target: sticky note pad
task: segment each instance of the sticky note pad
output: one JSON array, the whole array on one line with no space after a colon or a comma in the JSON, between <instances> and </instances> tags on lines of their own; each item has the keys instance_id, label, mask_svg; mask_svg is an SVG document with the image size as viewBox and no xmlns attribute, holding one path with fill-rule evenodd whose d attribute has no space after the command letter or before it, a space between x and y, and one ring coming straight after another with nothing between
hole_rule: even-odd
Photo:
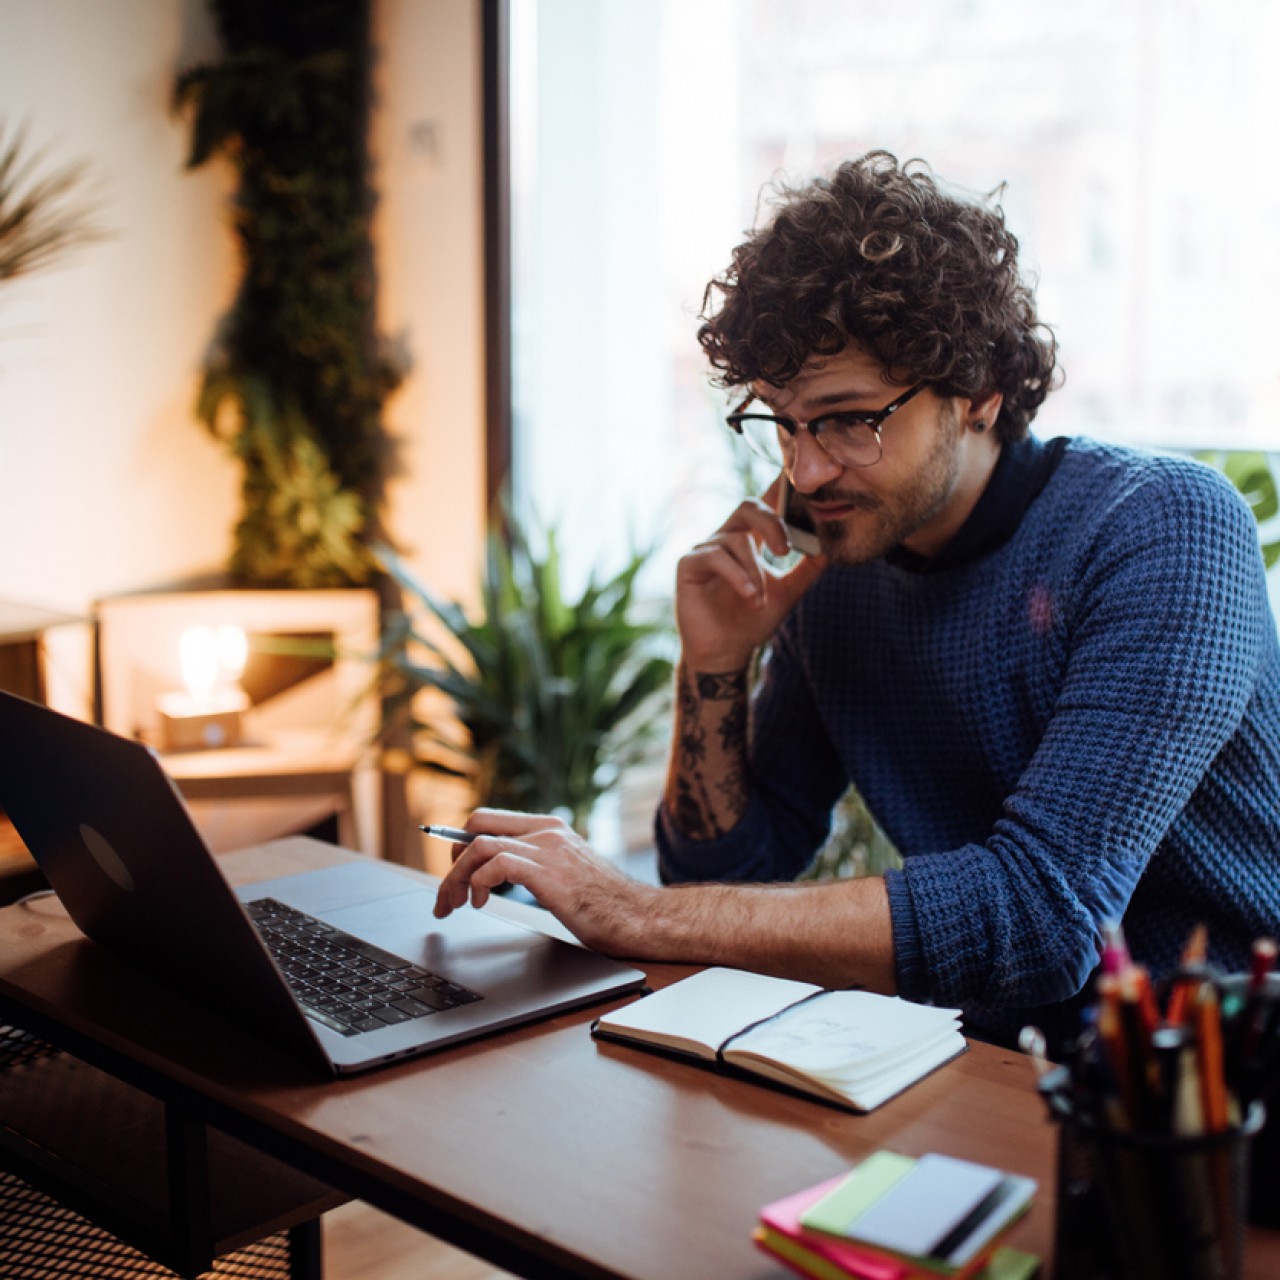
<instances>
[{"instance_id":1,"label":"sticky note pad","mask_svg":"<svg viewBox=\"0 0 1280 1280\"><path fill-rule=\"evenodd\" d=\"M882 1151L869 1159L852 1172L844 1183L801 1217L804 1226L838 1235L872 1247L919 1258L940 1257L939 1250L945 1245L948 1252L963 1241L957 1238L957 1228L967 1227L987 1202L997 1198L1008 1177L1003 1171L937 1154L928 1154L916 1160Z\"/></svg>"},{"instance_id":2,"label":"sticky note pad","mask_svg":"<svg viewBox=\"0 0 1280 1280\"><path fill-rule=\"evenodd\" d=\"M1005 1176L1002 1171L936 1154L922 1155L908 1175L858 1217L852 1228L859 1240L885 1249L922 1256L933 1256L941 1242L999 1187Z\"/></svg>"},{"instance_id":3,"label":"sticky note pad","mask_svg":"<svg viewBox=\"0 0 1280 1280\"><path fill-rule=\"evenodd\" d=\"M1033 1256L998 1245L1002 1236L1028 1207L1036 1189L1036 1180L946 1157L930 1155L919 1160L891 1152L877 1152L842 1177L832 1178L763 1207L754 1238L760 1248L806 1274L864 1276L878 1280L907 1280L907 1276L972 1276L976 1280L1031 1280L1040 1264Z\"/></svg>"},{"instance_id":4,"label":"sticky note pad","mask_svg":"<svg viewBox=\"0 0 1280 1280\"><path fill-rule=\"evenodd\" d=\"M838 1183L836 1187L800 1215L801 1226L837 1235L848 1235L850 1227L874 1204L911 1173L917 1162L914 1158L887 1151L879 1151L866 1158Z\"/></svg>"}]
</instances>

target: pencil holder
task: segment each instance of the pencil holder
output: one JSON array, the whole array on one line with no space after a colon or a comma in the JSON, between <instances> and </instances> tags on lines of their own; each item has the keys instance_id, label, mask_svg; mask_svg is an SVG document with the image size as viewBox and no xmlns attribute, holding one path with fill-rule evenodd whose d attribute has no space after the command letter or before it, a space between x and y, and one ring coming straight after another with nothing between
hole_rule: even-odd
<instances>
[{"instance_id":1,"label":"pencil holder","mask_svg":"<svg viewBox=\"0 0 1280 1280\"><path fill-rule=\"evenodd\" d=\"M1280 1118L1264 1124L1252 1144L1247 1217L1251 1223L1272 1228L1280 1228ZM1265 1104L1268 1116L1280 1115L1280 1083L1273 1080Z\"/></svg>"},{"instance_id":2,"label":"pencil holder","mask_svg":"<svg viewBox=\"0 0 1280 1280\"><path fill-rule=\"evenodd\" d=\"M1251 1145L1249 1192L1247 1216L1251 1223L1280 1229L1280 1028L1272 1018L1259 1048L1260 1065L1258 1077L1250 1087L1266 1107L1267 1119ZM1249 977L1242 974L1229 976L1221 981L1224 1001L1234 996L1243 999L1248 989ZM1280 1009L1280 972L1268 975L1267 992L1273 1009Z\"/></svg>"},{"instance_id":3,"label":"pencil holder","mask_svg":"<svg viewBox=\"0 0 1280 1280\"><path fill-rule=\"evenodd\" d=\"M1054 1274L1062 1280L1237 1280L1242 1275L1245 1217L1248 1192L1250 1144L1265 1120L1264 1107L1256 1103L1240 1126L1218 1133L1186 1137L1112 1130L1060 1103L1056 1109L1059 1125L1057 1208Z\"/></svg>"}]
</instances>

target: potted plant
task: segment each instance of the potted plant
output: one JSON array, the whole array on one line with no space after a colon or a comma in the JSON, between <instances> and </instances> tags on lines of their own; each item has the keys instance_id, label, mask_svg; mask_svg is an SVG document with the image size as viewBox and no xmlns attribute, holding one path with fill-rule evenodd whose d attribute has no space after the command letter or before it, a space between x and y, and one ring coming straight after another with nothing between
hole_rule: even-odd
<instances>
[{"instance_id":1,"label":"potted plant","mask_svg":"<svg viewBox=\"0 0 1280 1280\"><path fill-rule=\"evenodd\" d=\"M559 812L584 834L595 803L645 751L661 722L672 679L671 630L667 621L641 617L635 585L650 553L633 550L620 572L598 581L594 575L576 600L564 593L555 530L546 530L539 550L509 517L487 537L478 611L473 617L461 604L440 599L389 549L378 552L383 565L399 587L407 605L386 618L380 661L384 694L386 737L407 729L414 766L438 774L469 779L479 804L541 812ZM428 689L444 695L444 708L437 700L419 698Z\"/></svg>"},{"instance_id":2,"label":"potted plant","mask_svg":"<svg viewBox=\"0 0 1280 1280\"><path fill-rule=\"evenodd\" d=\"M17 128L6 137L6 126L0 121L0 280L12 279L49 265L70 248L102 237L92 224L92 206L79 195L86 175L86 166L76 162L41 176L37 171L42 154L29 154L25 129Z\"/></svg>"},{"instance_id":3,"label":"potted plant","mask_svg":"<svg viewBox=\"0 0 1280 1280\"><path fill-rule=\"evenodd\" d=\"M1269 456L1261 451L1219 451L1200 452L1197 457L1220 470L1237 488L1248 504L1259 526L1260 542L1265 565L1270 570L1280 561L1280 535L1268 537L1270 527L1280 510L1280 493Z\"/></svg>"}]
</instances>

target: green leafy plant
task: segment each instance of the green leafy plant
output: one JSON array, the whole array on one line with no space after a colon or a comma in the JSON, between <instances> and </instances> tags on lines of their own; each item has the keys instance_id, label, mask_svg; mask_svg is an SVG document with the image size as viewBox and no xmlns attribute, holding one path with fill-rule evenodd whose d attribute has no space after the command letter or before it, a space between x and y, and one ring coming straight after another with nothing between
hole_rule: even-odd
<instances>
[{"instance_id":1,"label":"green leafy plant","mask_svg":"<svg viewBox=\"0 0 1280 1280\"><path fill-rule=\"evenodd\" d=\"M671 682L670 629L665 621L640 618L635 585L649 553L634 551L619 572L598 582L594 575L577 600L565 597L554 529L544 533L542 551L535 550L528 536L508 518L503 532L496 528L488 534L478 613L473 619L459 603L440 599L389 550L380 550L380 559L410 605L386 620L381 657L388 730L407 726L413 737L415 764L430 771L470 779L479 803L536 812L561 812L582 831L595 804L627 766L642 758L663 716ZM417 711L425 689L446 695L453 716ZM455 716L467 738L461 744L449 727Z\"/></svg>"},{"instance_id":2,"label":"green leafy plant","mask_svg":"<svg viewBox=\"0 0 1280 1280\"><path fill-rule=\"evenodd\" d=\"M31 151L24 127L10 128L0 120L0 280L12 279L50 265L59 257L76 246L101 238L103 233L93 225L93 202L83 192L88 172L86 164L75 163L41 173L44 153Z\"/></svg>"},{"instance_id":3,"label":"green leafy plant","mask_svg":"<svg viewBox=\"0 0 1280 1280\"><path fill-rule=\"evenodd\" d=\"M214 435L245 463L243 512L236 527L230 570L236 580L259 584L281 584L312 588L339 587L367 580L374 566L373 556L361 539L368 518L365 506L357 492L343 486L293 398L280 405L265 380L245 373L236 378L210 369L204 381L197 411Z\"/></svg>"},{"instance_id":4,"label":"green leafy plant","mask_svg":"<svg viewBox=\"0 0 1280 1280\"><path fill-rule=\"evenodd\" d=\"M833 808L829 835L812 863L801 878L807 880L837 879L882 874L886 870L902 866L901 855L879 827L856 787L849 786Z\"/></svg>"},{"instance_id":5,"label":"green leafy plant","mask_svg":"<svg viewBox=\"0 0 1280 1280\"><path fill-rule=\"evenodd\" d=\"M378 536L377 515L391 450L382 425L383 402L400 380L399 369L380 347L375 330L373 261L369 230L372 205L366 139L370 93L369 0L212 0L226 54L218 61L186 70L175 83L175 104L191 113L191 169L222 156L240 176L233 220L244 266L240 290L216 340L197 405L198 418L243 462L243 517L237 524L230 568L233 579L258 586L335 587L367 581L377 569L367 544Z\"/></svg>"},{"instance_id":6,"label":"green leafy plant","mask_svg":"<svg viewBox=\"0 0 1280 1280\"><path fill-rule=\"evenodd\" d=\"M1270 456L1262 451L1204 451L1195 456L1223 472L1243 495L1260 527L1261 546L1265 564L1268 570L1280 562L1280 532L1274 537L1268 537L1267 528L1280 512L1280 494Z\"/></svg>"}]
</instances>

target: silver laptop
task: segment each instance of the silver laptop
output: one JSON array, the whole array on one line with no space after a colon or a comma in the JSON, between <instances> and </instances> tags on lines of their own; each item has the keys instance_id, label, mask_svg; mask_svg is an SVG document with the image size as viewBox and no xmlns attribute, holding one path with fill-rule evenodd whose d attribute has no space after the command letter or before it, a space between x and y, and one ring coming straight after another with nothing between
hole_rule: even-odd
<instances>
[{"instance_id":1,"label":"silver laptop","mask_svg":"<svg viewBox=\"0 0 1280 1280\"><path fill-rule=\"evenodd\" d=\"M413 874L371 858L232 890L203 841L173 783L150 748L0 691L0 803L75 923L90 938L304 1059L338 1074L356 1072L638 989L645 980L641 971L482 910L457 911L441 922L433 918L434 889Z\"/></svg>"}]
</instances>

